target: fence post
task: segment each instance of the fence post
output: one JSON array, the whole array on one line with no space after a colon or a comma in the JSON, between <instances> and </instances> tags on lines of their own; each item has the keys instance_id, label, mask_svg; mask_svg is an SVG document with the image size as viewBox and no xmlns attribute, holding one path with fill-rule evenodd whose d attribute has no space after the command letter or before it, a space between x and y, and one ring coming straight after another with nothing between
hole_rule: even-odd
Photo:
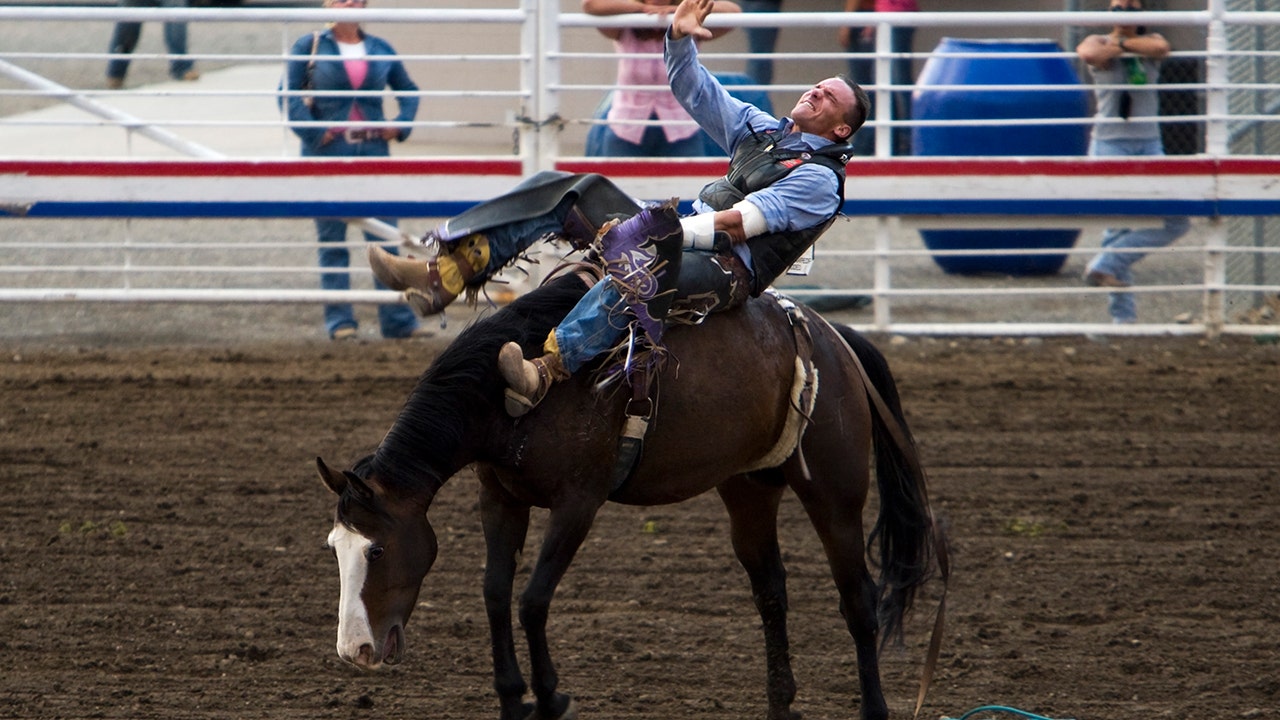
<instances>
[{"instance_id":1,"label":"fence post","mask_svg":"<svg viewBox=\"0 0 1280 720\"><path fill-rule=\"evenodd\" d=\"M1226 27L1222 18L1225 11L1225 0L1209 0L1209 7L1213 19L1208 23L1206 43L1206 122L1205 153L1219 158L1229 153L1229 101L1227 87L1229 80L1229 60L1226 54L1228 50Z\"/></svg>"},{"instance_id":2,"label":"fence post","mask_svg":"<svg viewBox=\"0 0 1280 720\"><path fill-rule=\"evenodd\" d=\"M560 84L561 78L559 3L525 0L532 3L535 9L538 34L537 60L539 69L537 90L538 98L535 131L537 135L537 146L536 171L553 169L559 153L559 142L562 123L559 113L560 99L557 91L552 89Z\"/></svg>"},{"instance_id":3,"label":"fence post","mask_svg":"<svg viewBox=\"0 0 1280 720\"><path fill-rule=\"evenodd\" d=\"M1204 279L1205 288L1203 301L1204 323L1206 336L1211 339L1219 336L1222 332L1225 321L1225 303L1227 228L1223 217L1218 216L1209 219L1209 229L1205 240Z\"/></svg>"},{"instance_id":4,"label":"fence post","mask_svg":"<svg viewBox=\"0 0 1280 720\"><path fill-rule=\"evenodd\" d=\"M875 155L882 158L891 156L893 152L892 140L895 128L891 127L893 106L893 90L888 88L892 82L892 33L894 27L892 23L882 22L876 26L876 45L874 66L876 87L874 104L876 128L875 139Z\"/></svg>"},{"instance_id":5,"label":"fence post","mask_svg":"<svg viewBox=\"0 0 1280 720\"><path fill-rule=\"evenodd\" d=\"M891 251L891 218L879 215L876 219L875 254L873 262L873 303L874 323L877 328L887 330L891 324L891 299L885 292L891 288L891 264L889 258Z\"/></svg>"}]
</instances>

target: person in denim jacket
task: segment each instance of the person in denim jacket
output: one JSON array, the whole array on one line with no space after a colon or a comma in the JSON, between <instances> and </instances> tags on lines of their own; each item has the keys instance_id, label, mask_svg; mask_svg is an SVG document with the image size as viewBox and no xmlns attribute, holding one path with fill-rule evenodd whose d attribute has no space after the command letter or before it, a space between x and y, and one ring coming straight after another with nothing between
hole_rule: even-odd
<instances>
[{"instance_id":1,"label":"person in denim jacket","mask_svg":"<svg viewBox=\"0 0 1280 720\"><path fill-rule=\"evenodd\" d=\"M301 140L302 157L389 157L389 141L403 141L408 137L419 106L418 89L389 43L381 38L367 34L354 22L335 22L323 30L300 37L292 47L285 80L287 117L292 130ZM316 218L315 223L320 243L319 264L322 269L348 268L350 255L345 245L347 222L338 218ZM383 338L404 338L425 333L408 305L379 305L378 314ZM331 339L340 340L356 338L358 325L351 304L327 304L324 309L325 330ZM350 275L346 272L326 272L321 275L321 288L328 290L350 289ZM386 124L383 89L394 90L398 111L392 125ZM325 7L365 7L365 0L326 0ZM366 241L377 242L378 237L365 232ZM335 91L359 92L348 95L325 94ZM382 219L393 226L395 219ZM386 288L375 279L375 287Z\"/></svg>"}]
</instances>

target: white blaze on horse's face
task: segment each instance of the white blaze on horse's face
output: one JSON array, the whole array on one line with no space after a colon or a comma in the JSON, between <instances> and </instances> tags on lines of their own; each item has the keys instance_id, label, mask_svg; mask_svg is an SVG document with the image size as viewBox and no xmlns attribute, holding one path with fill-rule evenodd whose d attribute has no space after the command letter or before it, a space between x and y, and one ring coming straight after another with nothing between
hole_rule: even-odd
<instances>
[{"instance_id":1,"label":"white blaze on horse's face","mask_svg":"<svg viewBox=\"0 0 1280 720\"><path fill-rule=\"evenodd\" d=\"M405 644L404 630L414 610L423 581L437 557L439 543L426 517L427 502L386 491L376 477L362 478L351 471L335 472L318 459L317 466L322 480L339 498L327 544L338 560L340 579L339 618L337 653L345 660L365 669L398 663L403 659Z\"/></svg>"},{"instance_id":2,"label":"white blaze on horse's face","mask_svg":"<svg viewBox=\"0 0 1280 720\"><path fill-rule=\"evenodd\" d=\"M333 549L338 562L340 578L339 619L337 638L337 651L342 660L366 667L375 667L382 661L374 652L375 643L367 612L361 596L368 570L367 552L372 545L371 540L340 524L336 524L328 537L328 546Z\"/></svg>"}]
</instances>

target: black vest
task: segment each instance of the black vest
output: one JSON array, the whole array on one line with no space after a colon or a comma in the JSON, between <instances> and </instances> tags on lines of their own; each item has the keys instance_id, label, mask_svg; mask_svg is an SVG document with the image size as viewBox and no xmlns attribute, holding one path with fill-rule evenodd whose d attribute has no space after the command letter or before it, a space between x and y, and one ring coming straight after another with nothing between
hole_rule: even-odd
<instances>
[{"instance_id":1,"label":"black vest","mask_svg":"<svg viewBox=\"0 0 1280 720\"><path fill-rule=\"evenodd\" d=\"M758 133L753 131L752 136L740 142L730 162L730 168L726 176L705 186L698 198L716 211L729 209L750 193L770 186L804 163L815 162L832 170L838 178L839 203L831 216L811 227L797 231L767 232L747 240L755 277L751 295L758 295L800 258L833 222L843 203L845 174L845 167L851 155L850 145L834 145L813 151L783 150L775 148L776 131Z\"/></svg>"}]
</instances>

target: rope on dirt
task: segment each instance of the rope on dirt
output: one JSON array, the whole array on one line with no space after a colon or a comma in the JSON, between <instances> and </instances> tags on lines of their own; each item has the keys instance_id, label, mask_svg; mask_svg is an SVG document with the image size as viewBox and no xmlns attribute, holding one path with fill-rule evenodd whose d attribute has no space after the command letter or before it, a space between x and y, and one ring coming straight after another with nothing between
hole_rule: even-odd
<instances>
[{"instance_id":1,"label":"rope on dirt","mask_svg":"<svg viewBox=\"0 0 1280 720\"><path fill-rule=\"evenodd\" d=\"M963 714L957 718L944 717L939 720L969 720L981 712L1011 714L1027 720L1055 720L1055 719L1014 708L1004 706L992 705L988 705L975 708ZM1067 718L1062 718L1056 720L1074 720Z\"/></svg>"}]
</instances>

